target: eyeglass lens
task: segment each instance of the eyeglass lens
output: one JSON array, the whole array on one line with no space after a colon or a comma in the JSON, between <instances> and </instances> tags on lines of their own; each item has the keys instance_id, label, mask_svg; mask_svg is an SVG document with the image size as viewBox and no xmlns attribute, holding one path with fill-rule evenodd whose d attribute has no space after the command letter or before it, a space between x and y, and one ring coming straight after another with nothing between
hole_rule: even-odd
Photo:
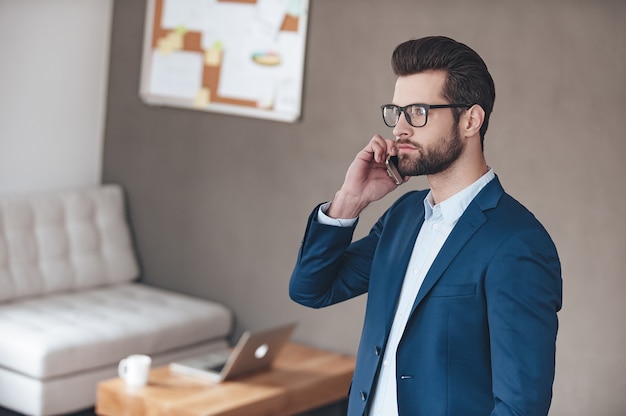
<instances>
[{"instance_id":1,"label":"eyeglass lens","mask_svg":"<svg viewBox=\"0 0 626 416\"><path fill-rule=\"evenodd\" d=\"M396 126L398 122L402 112L404 112L410 124L415 127L420 127L426 124L427 109L425 107L418 105L411 105L403 109L394 105L388 105L383 107L383 118L386 125L390 127Z\"/></svg>"}]
</instances>

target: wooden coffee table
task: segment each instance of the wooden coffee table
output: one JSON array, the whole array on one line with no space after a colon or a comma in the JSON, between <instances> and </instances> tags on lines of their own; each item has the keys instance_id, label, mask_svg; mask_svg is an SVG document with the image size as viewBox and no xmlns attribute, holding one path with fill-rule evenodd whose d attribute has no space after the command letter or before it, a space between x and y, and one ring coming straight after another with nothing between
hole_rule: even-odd
<instances>
[{"instance_id":1,"label":"wooden coffee table","mask_svg":"<svg viewBox=\"0 0 626 416\"><path fill-rule=\"evenodd\" d=\"M137 416L141 415L160 416L207 416L214 415L227 416L244 415L248 416L261 415L284 416L297 414L339 401L347 397L355 363L354 358L290 342L280 353L271 370L254 374L231 381L215 384L192 377L172 373L167 366L155 368L150 373L148 386L129 389L120 378L103 381L98 384L96 410L97 415L116 416Z\"/></svg>"}]
</instances>

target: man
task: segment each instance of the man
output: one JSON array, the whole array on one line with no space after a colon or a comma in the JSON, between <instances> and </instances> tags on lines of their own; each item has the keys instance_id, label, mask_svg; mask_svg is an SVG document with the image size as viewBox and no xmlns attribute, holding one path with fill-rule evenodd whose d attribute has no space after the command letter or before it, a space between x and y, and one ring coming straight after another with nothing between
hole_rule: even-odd
<instances>
[{"instance_id":1,"label":"man","mask_svg":"<svg viewBox=\"0 0 626 416\"><path fill-rule=\"evenodd\" d=\"M303 305L319 309L368 292L367 308L348 405L348 415L407 416L546 415L550 406L555 364L555 345L562 292L560 264L552 239L532 214L505 192L493 170L488 167L483 154L483 142L495 98L494 83L481 57L467 46L445 37L429 37L401 43L393 53L392 66L397 77L392 104L382 106L384 123L393 128L394 141L375 135L349 166L343 185L330 203L323 204L311 214L290 284L290 297ZM395 202L362 240L351 242L358 214L372 202L380 199L397 187L386 171L385 162L388 155L398 156L398 170L406 182L411 176L426 175L431 190L408 192Z\"/></svg>"}]
</instances>

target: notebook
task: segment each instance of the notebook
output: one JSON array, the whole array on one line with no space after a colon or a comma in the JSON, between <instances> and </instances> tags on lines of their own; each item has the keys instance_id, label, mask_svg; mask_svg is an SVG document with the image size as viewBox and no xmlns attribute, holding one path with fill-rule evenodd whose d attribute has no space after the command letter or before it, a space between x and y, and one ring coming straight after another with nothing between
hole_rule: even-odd
<instances>
[{"instance_id":1,"label":"notebook","mask_svg":"<svg viewBox=\"0 0 626 416\"><path fill-rule=\"evenodd\" d=\"M270 368L276 356L289 339L296 325L294 322L284 325L261 331L252 332L248 331L244 332L234 348L215 351L195 357L180 360L170 363L170 370L176 373L195 376L217 383L245 374Z\"/></svg>"}]
</instances>

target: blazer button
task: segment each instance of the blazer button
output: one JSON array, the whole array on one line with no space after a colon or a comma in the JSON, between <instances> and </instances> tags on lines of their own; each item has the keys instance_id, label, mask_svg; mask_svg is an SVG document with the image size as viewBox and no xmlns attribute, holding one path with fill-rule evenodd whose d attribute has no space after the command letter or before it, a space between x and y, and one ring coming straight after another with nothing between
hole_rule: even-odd
<instances>
[{"instance_id":1,"label":"blazer button","mask_svg":"<svg viewBox=\"0 0 626 416\"><path fill-rule=\"evenodd\" d=\"M375 346L375 355L378 356L380 355L381 349L377 346Z\"/></svg>"},{"instance_id":2,"label":"blazer button","mask_svg":"<svg viewBox=\"0 0 626 416\"><path fill-rule=\"evenodd\" d=\"M366 400L367 396L366 392L362 391L360 391L360 396L362 401L365 401Z\"/></svg>"}]
</instances>

